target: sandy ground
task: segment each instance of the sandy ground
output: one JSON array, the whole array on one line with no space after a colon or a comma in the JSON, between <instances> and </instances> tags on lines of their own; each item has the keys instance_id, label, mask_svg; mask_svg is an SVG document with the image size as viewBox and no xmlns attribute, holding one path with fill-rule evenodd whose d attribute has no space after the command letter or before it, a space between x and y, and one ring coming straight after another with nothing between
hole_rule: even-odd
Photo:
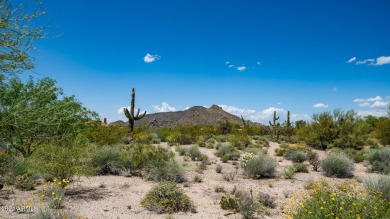
<instances>
[{"instance_id":1,"label":"sandy ground","mask_svg":"<svg viewBox=\"0 0 390 219\"><path fill-rule=\"evenodd\" d=\"M200 148L200 150L210 158L211 163L202 174L197 173L195 170L199 162L193 161L184 161L184 157L176 156L177 161L182 164L186 170L187 178L190 182L188 187L184 187L186 194L189 195L197 206L197 213L175 213L172 217L178 218L241 218L241 214L228 214L232 212L222 210L219 205L219 201L223 193L216 193L214 190L215 186L223 186L227 191L231 191L235 187L248 191L252 189L254 196L259 192L266 193L276 198L277 207L273 209L268 209L268 213L258 213L257 218L283 218L284 216L281 212L281 208L289 202L289 198L285 198L285 191L293 192L304 191L303 185L307 182L324 178L323 172L315 172L311 170L309 173L297 173L291 180L281 179L265 179L255 180L246 178L241 169L236 169L237 165L230 161L227 163L221 163L218 157L214 155L215 149ZM96 176L88 178L82 176L77 183L73 183L69 186L65 201L66 209L78 215L92 219L162 218L166 218L167 214L156 214L145 209L140 205L140 201L150 188L157 184L138 177L110 176ZM13 191L8 200L0 199L1 207L10 206L22 205L30 197L38 197L39 186L35 191L20 191L10 187L6 187L1 191L3 196L7 191ZM268 149L268 154L276 158L278 162L277 172L279 173L293 163L281 157L275 157L275 149L279 147L279 144L271 142ZM22 219L29 218L31 214L5 211L0 211L0 218L14 219L18 218ZM216 173L215 168L217 164L223 165L223 173L237 171L237 175L234 180L229 182L223 179L222 174ZM367 173L367 168L362 164L355 164L354 176L359 178L366 177L374 173ZM38 209L42 207L37 199L34 198L30 204ZM203 178L203 182L199 183L192 182L195 175L199 175ZM341 182L346 179L326 178L333 183ZM325 157L325 151L316 151L321 159ZM161 145L167 147L165 143Z\"/></svg>"}]
</instances>

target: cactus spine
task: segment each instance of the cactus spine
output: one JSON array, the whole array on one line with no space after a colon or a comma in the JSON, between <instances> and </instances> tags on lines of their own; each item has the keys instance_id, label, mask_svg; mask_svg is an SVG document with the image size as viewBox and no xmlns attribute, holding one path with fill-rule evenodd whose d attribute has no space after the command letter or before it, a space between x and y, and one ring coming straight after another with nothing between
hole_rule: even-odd
<instances>
[{"instance_id":1,"label":"cactus spine","mask_svg":"<svg viewBox=\"0 0 390 219\"><path fill-rule=\"evenodd\" d=\"M126 108L124 108L124 112L126 117L128 118L129 126L129 132L131 132L132 133L134 129L134 121L142 119L146 114L146 110L142 115L138 115L140 114L140 110L139 107L136 116L134 116L134 112L135 98L135 91L133 87L132 92L132 96L130 108L130 113L129 110Z\"/></svg>"},{"instance_id":2,"label":"cactus spine","mask_svg":"<svg viewBox=\"0 0 390 219\"><path fill-rule=\"evenodd\" d=\"M280 123L276 123L276 122L279 118L279 115L277 118L276 114L276 111L274 111L273 120L272 124L270 120L269 123L272 128L271 134L271 138L272 140L273 136L274 133L277 137L277 142L279 139L279 135L278 128L280 125Z\"/></svg>"}]
</instances>

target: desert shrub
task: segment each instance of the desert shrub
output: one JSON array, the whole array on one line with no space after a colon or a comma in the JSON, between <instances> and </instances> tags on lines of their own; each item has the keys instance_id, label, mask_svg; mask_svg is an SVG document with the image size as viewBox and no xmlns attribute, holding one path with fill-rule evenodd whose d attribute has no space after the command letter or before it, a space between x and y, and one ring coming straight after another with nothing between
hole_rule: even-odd
<instances>
[{"instance_id":1,"label":"desert shrub","mask_svg":"<svg viewBox=\"0 0 390 219\"><path fill-rule=\"evenodd\" d=\"M182 189L172 182L160 182L157 186L153 187L144 197L141 201L141 205L147 209L155 212L160 214L163 213L172 213L181 211L184 212L190 211L195 212L196 210L195 206L192 200L186 195Z\"/></svg>"},{"instance_id":2,"label":"desert shrub","mask_svg":"<svg viewBox=\"0 0 390 219\"><path fill-rule=\"evenodd\" d=\"M178 163L174 161L167 161L169 162L164 162L160 164L151 166L148 170L147 179L150 180L159 182L164 181L170 181L178 183L181 183L186 181L184 171Z\"/></svg>"},{"instance_id":3,"label":"desert shrub","mask_svg":"<svg viewBox=\"0 0 390 219\"><path fill-rule=\"evenodd\" d=\"M171 129L164 128L160 128L160 129L155 130L155 132L160 140L163 142L166 142L167 141L167 137L173 132Z\"/></svg>"},{"instance_id":4,"label":"desert shrub","mask_svg":"<svg viewBox=\"0 0 390 219\"><path fill-rule=\"evenodd\" d=\"M326 181L323 180L314 182L310 189L312 189L309 196L297 194L290 199L292 201L282 210L291 218L305 219L318 218L388 218L390 210L390 202L385 202L377 196L372 196L364 190L359 189L359 185L351 181L344 182L343 184L335 186Z\"/></svg>"},{"instance_id":5,"label":"desert shrub","mask_svg":"<svg viewBox=\"0 0 390 219\"><path fill-rule=\"evenodd\" d=\"M256 140L256 144L258 144L262 146L263 147L269 147L269 142L270 142L268 137L264 136L259 136Z\"/></svg>"},{"instance_id":6,"label":"desert shrub","mask_svg":"<svg viewBox=\"0 0 390 219\"><path fill-rule=\"evenodd\" d=\"M270 208L274 208L276 207L275 198L269 195L270 194L263 193L259 193L258 197L258 201L265 206Z\"/></svg>"},{"instance_id":7,"label":"desert shrub","mask_svg":"<svg viewBox=\"0 0 390 219\"><path fill-rule=\"evenodd\" d=\"M216 173L221 173L223 169L222 165L218 164L217 164L215 168Z\"/></svg>"},{"instance_id":8,"label":"desert shrub","mask_svg":"<svg viewBox=\"0 0 390 219\"><path fill-rule=\"evenodd\" d=\"M41 174L45 174L51 178L66 179L70 179L76 175L91 175L95 173L95 170L89 167L87 157L88 157L91 146L88 140L85 136L79 135L71 144L67 145L56 145L52 144L44 145L38 149L36 153L32 156L33 160L32 164L37 172Z\"/></svg>"},{"instance_id":9,"label":"desert shrub","mask_svg":"<svg viewBox=\"0 0 390 219\"><path fill-rule=\"evenodd\" d=\"M228 136L224 135L217 135L216 137L215 135L215 139L218 143L219 142L223 143L228 141Z\"/></svg>"},{"instance_id":10,"label":"desert shrub","mask_svg":"<svg viewBox=\"0 0 390 219\"><path fill-rule=\"evenodd\" d=\"M292 177L293 177L295 173L295 169L291 166L282 171L281 175L286 179L292 179Z\"/></svg>"},{"instance_id":11,"label":"desert shrub","mask_svg":"<svg viewBox=\"0 0 390 219\"><path fill-rule=\"evenodd\" d=\"M215 154L219 157L221 157L221 160L225 160L227 162L229 160L238 160L240 157L240 152L235 149L235 148L230 145L222 145Z\"/></svg>"},{"instance_id":12,"label":"desert shrub","mask_svg":"<svg viewBox=\"0 0 390 219\"><path fill-rule=\"evenodd\" d=\"M175 151L179 153L180 156L189 156L189 151L187 147L177 146L175 147Z\"/></svg>"},{"instance_id":13,"label":"desert shrub","mask_svg":"<svg viewBox=\"0 0 390 219\"><path fill-rule=\"evenodd\" d=\"M328 155L325 159L321 161L321 167L325 172L326 176L343 177L348 177L352 176L352 171L354 167L354 162L343 153L339 153L341 154L332 154Z\"/></svg>"},{"instance_id":14,"label":"desert shrub","mask_svg":"<svg viewBox=\"0 0 390 219\"><path fill-rule=\"evenodd\" d=\"M203 182L203 178L201 176L197 175L195 175L193 179L194 182L199 183Z\"/></svg>"},{"instance_id":15,"label":"desert shrub","mask_svg":"<svg viewBox=\"0 0 390 219\"><path fill-rule=\"evenodd\" d=\"M124 164L126 169L127 168L132 171L136 172L140 170L149 166L158 165L166 162L172 159L174 157L174 153L162 147L158 146L154 146L146 144L130 144L132 145L127 145L121 148L121 159Z\"/></svg>"},{"instance_id":16,"label":"desert shrub","mask_svg":"<svg viewBox=\"0 0 390 219\"><path fill-rule=\"evenodd\" d=\"M25 175L20 175L16 177L16 180L14 184L16 188L20 190L27 191L34 189L34 188L36 185L34 177L27 174L23 174Z\"/></svg>"},{"instance_id":17,"label":"desert shrub","mask_svg":"<svg viewBox=\"0 0 390 219\"><path fill-rule=\"evenodd\" d=\"M182 133L177 131L172 133L171 133L166 139L169 144L172 145L187 145L195 143L195 137L190 135L191 134Z\"/></svg>"},{"instance_id":18,"label":"desert shrub","mask_svg":"<svg viewBox=\"0 0 390 219\"><path fill-rule=\"evenodd\" d=\"M234 190L230 196L230 194L226 194L222 196L220 201L220 205L223 210L232 210L241 214L243 218L253 218L255 212L260 210L261 208L261 203L254 199L253 197L252 190L251 192L247 192L239 190Z\"/></svg>"},{"instance_id":19,"label":"desert shrub","mask_svg":"<svg viewBox=\"0 0 390 219\"><path fill-rule=\"evenodd\" d=\"M194 145L190 147L188 152L191 159L191 160L196 161L194 160L201 161L208 159L207 156L200 152L199 147L196 145Z\"/></svg>"},{"instance_id":20,"label":"desert shrub","mask_svg":"<svg viewBox=\"0 0 390 219\"><path fill-rule=\"evenodd\" d=\"M309 172L308 167L306 164L300 163L294 163L292 166L292 167L295 171L296 172L307 173Z\"/></svg>"},{"instance_id":21,"label":"desert shrub","mask_svg":"<svg viewBox=\"0 0 390 219\"><path fill-rule=\"evenodd\" d=\"M11 185L15 184L16 178L18 176L24 175L25 174L29 174L29 162L21 156L18 156L14 154L5 152L6 151L0 151L0 177L2 181L2 183Z\"/></svg>"},{"instance_id":22,"label":"desert shrub","mask_svg":"<svg viewBox=\"0 0 390 219\"><path fill-rule=\"evenodd\" d=\"M275 169L277 165L276 161L272 158L271 158L266 155L258 155L247 161L245 166L243 168L245 173L250 177L256 179L264 177L273 177L275 174Z\"/></svg>"},{"instance_id":23,"label":"desert shrub","mask_svg":"<svg viewBox=\"0 0 390 219\"><path fill-rule=\"evenodd\" d=\"M229 137L229 142L233 147L241 150L251 145L251 143L250 138L246 135L234 135Z\"/></svg>"},{"instance_id":24,"label":"desert shrub","mask_svg":"<svg viewBox=\"0 0 390 219\"><path fill-rule=\"evenodd\" d=\"M278 156L282 156L286 153L287 149L283 148L276 148L275 151L275 155Z\"/></svg>"},{"instance_id":25,"label":"desert shrub","mask_svg":"<svg viewBox=\"0 0 390 219\"><path fill-rule=\"evenodd\" d=\"M153 139L153 135L151 133L147 133L144 132L136 134L134 136L134 141L140 144L151 144Z\"/></svg>"},{"instance_id":26,"label":"desert shrub","mask_svg":"<svg viewBox=\"0 0 390 219\"><path fill-rule=\"evenodd\" d=\"M367 190L371 192L372 195L381 197L388 201L390 201L390 176L376 176L378 177L370 178L364 180L364 185Z\"/></svg>"},{"instance_id":27,"label":"desert shrub","mask_svg":"<svg viewBox=\"0 0 390 219\"><path fill-rule=\"evenodd\" d=\"M373 171L377 171L382 173L385 174L390 174L390 147L388 146L377 149L371 149L367 154L366 152L365 157L369 162Z\"/></svg>"},{"instance_id":28,"label":"desert shrub","mask_svg":"<svg viewBox=\"0 0 390 219\"><path fill-rule=\"evenodd\" d=\"M90 158L89 164L91 168L95 169L96 173L101 175L112 174L117 174L119 173L119 169L123 168L124 164L122 162L120 158L120 154L119 150L115 147L109 147L95 148Z\"/></svg>"},{"instance_id":29,"label":"desert shrub","mask_svg":"<svg viewBox=\"0 0 390 219\"><path fill-rule=\"evenodd\" d=\"M206 137L204 136L199 136L197 142L196 140L196 144L200 146L201 147L206 147Z\"/></svg>"},{"instance_id":30,"label":"desert shrub","mask_svg":"<svg viewBox=\"0 0 390 219\"><path fill-rule=\"evenodd\" d=\"M98 125L91 133L91 137L93 142L98 144L101 145L110 145L119 143L123 141L124 137L128 135L128 129L126 126L118 125L107 125L109 126L102 125Z\"/></svg>"},{"instance_id":31,"label":"desert shrub","mask_svg":"<svg viewBox=\"0 0 390 219\"><path fill-rule=\"evenodd\" d=\"M359 163L363 161L364 159L364 150L358 150L351 148L346 148L344 149L336 147L333 147L328 150L331 153L344 153L351 159L355 161L353 162Z\"/></svg>"},{"instance_id":32,"label":"desert shrub","mask_svg":"<svg viewBox=\"0 0 390 219\"><path fill-rule=\"evenodd\" d=\"M285 159L292 160L290 161L301 163L309 159L307 154L303 151L299 150L287 150L284 154L283 156L287 158Z\"/></svg>"},{"instance_id":33,"label":"desert shrub","mask_svg":"<svg viewBox=\"0 0 390 219\"><path fill-rule=\"evenodd\" d=\"M224 180L230 182L230 181L234 181L235 178L237 174L237 171L230 171L228 172L224 172L222 175L222 176Z\"/></svg>"},{"instance_id":34,"label":"desert shrub","mask_svg":"<svg viewBox=\"0 0 390 219\"><path fill-rule=\"evenodd\" d=\"M283 148L288 149L290 146L291 145L285 142L283 142L278 146L281 148Z\"/></svg>"}]
</instances>

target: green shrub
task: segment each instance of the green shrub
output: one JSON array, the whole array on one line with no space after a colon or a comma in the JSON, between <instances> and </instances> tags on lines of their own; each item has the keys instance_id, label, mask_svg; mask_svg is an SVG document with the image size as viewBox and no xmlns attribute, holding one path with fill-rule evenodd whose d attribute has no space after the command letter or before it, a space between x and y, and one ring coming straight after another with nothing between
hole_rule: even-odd
<instances>
[{"instance_id":1,"label":"green shrub","mask_svg":"<svg viewBox=\"0 0 390 219\"><path fill-rule=\"evenodd\" d=\"M170 161L166 162L157 164L159 165L155 165L151 166L148 170L148 173L146 179L159 182L164 181L170 181L178 183L181 183L186 181L184 174L184 170L175 161Z\"/></svg>"},{"instance_id":2,"label":"green shrub","mask_svg":"<svg viewBox=\"0 0 390 219\"><path fill-rule=\"evenodd\" d=\"M228 141L228 136L224 135L219 135L215 136L216 141L219 142L223 143Z\"/></svg>"},{"instance_id":3,"label":"green shrub","mask_svg":"<svg viewBox=\"0 0 390 219\"><path fill-rule=\"evenodd\" d=\"M161 141L161 142L165 142L167 141L167 137L172 134L173 131L170 129L165 128L161 128L159 129L158 129L155 131L158 137Z\"/></svg>"},{"instance_id":4,"label":"green shrub","mask_svg":"<svg viewBox=\"0 0 390 219\"><path fill-rule=\"evenodd\" d=\"M214 191L218 193L225 193L226 191L224 187L219 185L218 185L214 187Z\"/></svg>"},{"instance_id":5,"label":"green shrub","mask_svg":"<svg viewBox=\"0 0 390 219\"><path fill-rule=\"evenodd\" d=\"M80 219L84 217L80 217L71 212L63 210L64 209L56 209L40 208L38 212L34 213L34 215L28 218L31 219L65 219L63 218L70 219Z\"/></svg>"},{"instance_id":6,"label":"green shrub","mask_svg":"<svg viewBox=\"0 0 390 219\"><path fill-rule=\"evenodd\" d=\"M309 173L308 166L306 164L300 163L294 163L292 166L292 168L296 171L294 172Z\"/></svg>"},{"instance_id":7,"label":"green shrub","mask_svg":"<svg viewBox=\"0 0 390 219\"><path fill-rule=\"evenodd\" d=\"M230 158L228 154L224 155L220 158L223 163L227 163L228 162Z\"/></svg>"},{"instance_id":8,"label":"green shrub","mask_svg":"<svg viewBox=\"0 0 390 219\"><path fill-rule=\"evenodd\" d=\"M217 164L215 168L216 172L217 173L221 173L223 169L222 165L218 164Z\"/></svg>"},{"instance_id":9,"label":"green shrub","mask_svg":"<svg viewBox=\"0 0 390 219\"><path fill-rule=\"evenodd\" d=\"M366 189L372 193L372 195L382 197L388 201L390 201L390 176L376 176L378 177L366 179L364 182L364 185Z\"/></svg>"},{"instance_id":10,"label":"green shrub","mask_svg":"<svg viewBox=\"0 0 390 219\"><path fill-rule=\"evenodd\" d=\"M368 160L371 165L371 169L374 171L376 171L380 172L384 174L390 174L390 147L388 146L377 149L371 149L366 155L365 153L365 158Z\"/></svg>"},{"instance_id":11,"label":"green shrub","mask_svg":"<svg viewBox=\"0 0 390 219\"><path fill-rule=\"evenodd\" d=\"M307 154L303 151L299 150L289 150L285 152L283 156L287 158L285 159L292 160L290 161L301 163L309 159Z\"/></svg>"},{"instance_id":12,"label":"green shrub","mask_svg":"<svg viewBox=\"0 0 390 219\"><path fill-rule=\"evenodd\" d=\"M96 148L92 154L90 158L89 164L92 168L96 170L96 173L100 175L113 174L117 174L119 173L119 169L123 168L124 164L121 162L119 150L115 147L110 146L108 147Z\"/></svg>"},{"instance_id":13,"label":"green shrub","mask_svg":"<svg viewBox=\"0 0 390 219\"><path fill-rule=\"evenodd\" d=\"M215 154L219 157L221 157L221 160L226 160L226 163L229 160L238 160L240 157L240 152L235 149L235 148L230 145L222 145Z\"/></svg>"},{"instance_id":14,"label":"green shrub","mask_svg":"<svg viewBox=\"0 0 390 219\"><path fill-rule=\"evenodd\" d=\"M149 210L160 214L163 213L172 213L181 211L184 212L190 211L195 213L196 209L195 206L191 199L186 195L185 195L183 190L174 183L172 182L160 182L157 186L153 187L144 197L141 202L142 206Z\"/></svg>"},{"instance_id":15,"label":"green shrub","mask_svg":"<svg viewBox=\"0 0 390 219\"><path fill-rule=\"evenodd\" d=\"M241 150L251 145L251 143L250 138L246 135L233 135L235 136L230 136L229 141L229 142L233 147L238 149Z\"/></svg>"},{"instance_id":16,"label":"green shrub","mask_svg":"<svg viewBox=\"0 0 390 219\"><path fill-rule=\"evenodd\" d=\"M153 139L153 135L151 133L147 133L143 132L141 133L135 134L134 136L134 140L136 143L143 144L151 144Z\"/></svg>"},{"instance_id":17,"label":"green shrub","mask_svg":"<svg viewBox=\"0 0 390 219\"><path fill-rule=\"evenodd\" d=\"M91 135L92 141L100 145L110 145L119 143L123 141L124 137L128 135L128 128L124 126L120 125L107 125L109 126L102 125L98 125L91 133Z\"/></svg>"},{"instance_id":18,"label":"green shrub","mask_svg":"<svg viewBox=\"0 0 390 219\"><path fill-rule=\"evenodd\" d=\"M187 145L195 143L196 138L190 134L188 134L176 131L171 134L166 138L168 143L172 145Z\"/></svg>"},{"instance_id":19,"label":"green shrub","mask_svg":"<svg viewBox=\"0 0 390 219\"><path fill-rule=\"evenodd\" d=\"M14 183L16 188L20 190L27 191L34 189L35 185L35 179L31 176L27 174L25 174L23 175L17 176L16 179L15 183Z\"/></svg>"},{"instance_id":20,"label":"green shrub","mask_svg":"<svg viewBox=\"0 0 390 219\"><path fill-rule=\"evenodd\" d=\"M191 160L196 161L194 160L198 161L202 161L208 159L208 157L202 153L200 151L198 146L196 145L194 145L190 147L188 152L191 159Z\"/></svg>"},{"instance_id":21,"label":"green shrub","mask_svg":"<svg viewBox=\"0 0 390 219\"><path fill-rule=\"evenodd\" d=\"M359 163L363 161L364 159L364 150L358 150L351 148L347 148L343 149L338 147L333 147L328 150L328 151L332 153L344 153L351 159L355 161L353 162Z\"/></svg>"},{"instance_id":22,"label":"green shrub","mask_svg":"<svg viewBox=\"0 0 390 219\"><path fill-rule=\"evenodd\" d=\"M95 170L91 168L88 164L89 160L85 158L88 157L91 146L87 138L81 135L80 135L69 145L56 145L52 144L44 145L37 150L32 157L34 166L36 171L41 174L46 174L50 178L66 179L70 180L73 176L80 175L91 175L95 173Z\"/></svg>"},{"instance_id":23,"label":"green shrub","mask_svg":"<svg viewBox=\"0 0 390 219\"><path fill-rule=\"evenodd\" d=\"M292 177L293 177L295 173L295 169L291 166L282 171L281 175L286 179L292 179Z\"/></svg>"},{"instance_id":24,"label":"green shrub","mask_svg":"<svg viewBox=\"0 0 390 219\"><path fill-rule=\"evenodd\" d=\"M176 146L175 149L175 151L179 153L180 156L189 156L189 149L187 147L185 148L181 146Z\"/></svg>"},{"instance_id":25,"label":"green shrub","mask_svg":"<svg viewBox=\"0 0 390 219\"><path fill-rule=\"evenodd\" d=\"M222 196L220 201L220 205L223 210L238 210L239 208L238 203L235 198L232 197L228 194L226 194Z\"/></svg>"},{"instance_id":26,"label":"green shrub","mask_svg":"<svg viewBox=\"0 0 390 219\"><path fill-rule=\"evenodd\" d=\"M252 159L248 160L243 168L245 173L250 177L256 179L264 177L273 177L275 174L275 169L277 165L276 161L272 158L271 158L266 155L257 155Z\"/></svg>"},{"instance_id":27,"label":"green shrub","mask_svg":"<svg viewBox=\"0 0 390 219\"><path fill-rule=\"evenodd\" d=\"M174 156L173 152L169 151L169 150L159 146L154 146L146 144L130 144L132 145L127 145L121 148L121 159L124 164L126 169L127 168L132 171L136 172L140 170L149 166L157 165L171 160Z\"/></svg>"},{"instance_id":28,"label":"green shrub","mask_svg":"<svg viewBox=\"0 0 390 219\"><path fill-rule=\"evenodd\" d=\"M278 156L282 156L286 153L287 149L283 148L276 148L275 151L275 155Z\"/></svg>"},{"instance_id":29,"label":"green shrub","mask_svg":"<svg viewBox=\"0 0 390 219\"><path fill-rule=\"evenodd\" d=\"M348 177L352 176L352 172L354 165L353 161L347 157L344 153L339 153L341 154L332 154L328 155L325 159L321 161L321 167L325 172L326 176L343 177Z\"/></svg>"},{"instance_id":30,"label":"green shrub","mask_svg":"<svg viewBox=\"0 0 390 219\"><path fill-rule=\"evenodd\" d=\"M195 175L193 179L194 182L199 183L203 182L203 178L201 176L197 175Z\"/></svg>"}]
</instances>

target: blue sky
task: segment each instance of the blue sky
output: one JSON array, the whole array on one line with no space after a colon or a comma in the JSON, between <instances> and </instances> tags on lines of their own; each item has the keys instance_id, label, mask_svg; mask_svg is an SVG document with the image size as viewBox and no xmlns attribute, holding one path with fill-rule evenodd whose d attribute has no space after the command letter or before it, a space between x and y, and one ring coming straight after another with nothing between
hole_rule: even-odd
<instances>
[{"instance_id":1,"label":"blue sky","mask_svg":"<svg viewBox=\"0 0 390 219\"><path fill-rule=\"evenodd\" d=\"M112 121L125 118L117 109L129 105L131 87L136 88L136 106L151 113L159 111L182 110L195 105L210 106L214 104L221 105L225 110L255 121L266 123L275 109L282 116L289 110L295 119L308 119L313 113L331 110L335 108L354 109L361 115L385 115L390 93L390 1L335 1L331 0L307 1L267 1L243 0L212 1L208 0L186 1L127 1L123 0L101 1L48 0L44 2L47 14L39 21L50 26L46 31L54 38L37 41L36 71L41 76L53 77L68 95L74 95L87 106Z\"/></svg>"}]
</instances>

